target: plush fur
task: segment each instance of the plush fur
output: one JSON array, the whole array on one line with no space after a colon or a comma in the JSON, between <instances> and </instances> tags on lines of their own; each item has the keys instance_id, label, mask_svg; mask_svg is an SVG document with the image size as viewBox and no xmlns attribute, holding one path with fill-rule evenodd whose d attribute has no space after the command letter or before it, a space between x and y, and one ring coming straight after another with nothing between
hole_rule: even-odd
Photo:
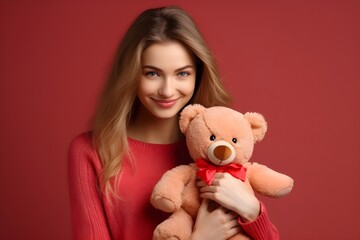
<instances>
[{"instance_id":1,"label":"plush fur","mask_svg":"<svg viewBox=\"0 0 360 240\"><path fill-rule=\"evenodd\" d=\"M277 172L263 165L249 162L255 143L263 139L267 130L267 124L263 116L258 113L250 113L242 114L232 109L218 106L209 108L196 104L186 107L181 113L179 124L181 131L185 134L187 146L190 154L194 161L200 158L204 159L214 165L226 165L232 163L237 163L246 168L246 178L244 182L251 192L255 191L261 194L272 197L280 197L289 193L293 186L293 180L289 177L283 174ZM162 177L154 188L151 198L151 202L154 207L166 212L173 213L170 217L156 227L153 237L154 240L167 239L175 239L186 240L190 239L194 223L201 201L198 190L196 186L196 176L197 168L194 164L178 166L166 172ZM250 239L244 234L238 234L230 239Z\"/></svg>"}]
</instances>

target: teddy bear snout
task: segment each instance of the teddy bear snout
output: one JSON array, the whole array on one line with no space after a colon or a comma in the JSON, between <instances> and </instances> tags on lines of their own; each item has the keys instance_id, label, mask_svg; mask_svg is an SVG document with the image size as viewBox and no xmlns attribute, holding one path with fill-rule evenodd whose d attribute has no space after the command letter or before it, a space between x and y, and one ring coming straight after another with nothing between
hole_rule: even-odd
<instances>
[{"instance_id":1,"label":"teddy bear snout","mask_svg":"<svg viewBox=\"0 0 360 240\"><path fill-rule=\"evenodd\" d=\"M227 159L231 156L232 152L230 148L226 146L223 145L219 145L221 146L217 146L214 150L214 153L215 157L219 159L220 160L225 160Z\"/></svg>"},{"instance_id":2,"label":"teddy bear snout","mask_svg":"<svg viewBox=\"0 0 360 240\"><path fill-rule=\"evenodd\" d=\"M235 158L235 150L233 146L229 143L223 140L220 140L213 143L208 147L207 156L209 160L213 163L217 165L226 165L232 162Z\"/></svg>"}]
</instances>

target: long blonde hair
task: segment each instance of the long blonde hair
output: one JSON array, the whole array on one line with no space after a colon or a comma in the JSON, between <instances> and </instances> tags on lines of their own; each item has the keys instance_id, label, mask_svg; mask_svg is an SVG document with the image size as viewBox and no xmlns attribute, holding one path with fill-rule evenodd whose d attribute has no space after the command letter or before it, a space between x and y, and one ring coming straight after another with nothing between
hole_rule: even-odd
<instances>
[{"instance_id":1,"label":"long blonde hair","mask_svg":"<svg viewBox=\"0 0 360 240\"><path fill-rule=\"evenodd\" d=\"M151 9L145 11L138 16L127 31L119 47L115 56L115 60L107 81L105 88L94 118L93 137L93 143L96 150L102 163L103 171L99 177L101 189L107 196L111 195L118 196L115 190L117 181L116 177L121 170L123 159L129 152L127 137L127 127L137 102L136 91L141 72L141 56L144 50L152 44L165 41L177 41L182 44L192 53L196 63L197 71L195 93L189 103L198 103L207 107L217 105L229 106L230 102L230 96L225 90L219 78L215 60L212 54L190 16L184 11L177 7L165 7L161 8Z\"/></svg>"}]
</instances>

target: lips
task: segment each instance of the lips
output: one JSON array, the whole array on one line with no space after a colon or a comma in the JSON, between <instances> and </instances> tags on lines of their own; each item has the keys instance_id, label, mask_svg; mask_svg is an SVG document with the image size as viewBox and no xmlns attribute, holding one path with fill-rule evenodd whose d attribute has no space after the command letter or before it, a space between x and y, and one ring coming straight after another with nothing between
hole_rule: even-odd
<instances>
[{"instance_id":1,"label":"lips","mask_svg":"<svg viewBox=\"0 0 360 240\"><path fill-rule=\"evenodd\" d=\"M176 104L176 103L178 99L153 99L156 104L163 108L169 108Z\"/></svg>"}]
</instances>

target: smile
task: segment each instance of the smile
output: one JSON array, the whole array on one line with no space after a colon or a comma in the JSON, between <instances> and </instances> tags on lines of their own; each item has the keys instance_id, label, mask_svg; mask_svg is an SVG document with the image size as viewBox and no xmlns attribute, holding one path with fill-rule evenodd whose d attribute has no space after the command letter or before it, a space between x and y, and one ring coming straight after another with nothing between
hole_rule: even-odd
<instances>
[{"instance_id":1,"label":"smile","mask_svg":"<svg viewBox=\"0 0 360 240\"><path fill-rule=\"evenodd\" d=\"M176 103L178 99L153 99L155 102L156 103L161 107L164 108L169 108L176 104Z\"/></svg>"}]
</instances>

